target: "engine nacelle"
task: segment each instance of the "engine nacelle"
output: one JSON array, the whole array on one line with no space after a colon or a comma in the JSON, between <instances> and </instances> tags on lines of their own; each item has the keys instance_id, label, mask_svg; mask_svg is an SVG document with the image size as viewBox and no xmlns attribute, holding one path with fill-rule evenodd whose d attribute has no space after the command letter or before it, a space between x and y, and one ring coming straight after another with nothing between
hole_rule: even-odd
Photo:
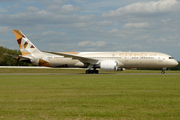
<instances>
[{"instance_id":1,"label":"engine nacelle","mask_svg":"<svg viewBox=\"0 0 180 120\"><path fill-rule=\"evenodd\" d=\"M118 64L116 61L102 61L100 64L100 66L101 70L106 71L116 71Z\"/></svg>"}]
</instances>

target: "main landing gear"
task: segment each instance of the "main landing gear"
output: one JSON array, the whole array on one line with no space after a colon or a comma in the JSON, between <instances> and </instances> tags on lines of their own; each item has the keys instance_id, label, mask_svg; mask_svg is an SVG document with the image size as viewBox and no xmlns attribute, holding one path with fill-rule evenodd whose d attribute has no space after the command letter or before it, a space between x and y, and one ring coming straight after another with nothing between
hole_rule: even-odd
<instances>
[{"instance_id":1,"label":"main landing gear","mask_svg":"<svg viewBox=\"0 0 180 120\"><path fill-rule=\"evenodd\" d=\"M87 71L86 69L86 74L98 74L99 72L100 71L96 70L96 68L94 64L89 64L88 69ZM94 70L91 70L92 69Z\"/></svg>"},{"instance_id":2,"label":"main landing gear","mask_svg":"<svg viewBox=\"0 0 180 120\"><path fill-rule=\"evenodd\" d=\"M165 72L166 68L163 68L161 73L164 74L165 74Z\"/></svg>"},{"instance_id":3,"label":"main landing gear","mask_svg":"<svg viewBox=\"0 0 180 120\"><path fill-rule=\"evenodd\" d=\"M100 72L97 70L86 70L86 74L98 74Z\"/></svg>"}]
</instances>

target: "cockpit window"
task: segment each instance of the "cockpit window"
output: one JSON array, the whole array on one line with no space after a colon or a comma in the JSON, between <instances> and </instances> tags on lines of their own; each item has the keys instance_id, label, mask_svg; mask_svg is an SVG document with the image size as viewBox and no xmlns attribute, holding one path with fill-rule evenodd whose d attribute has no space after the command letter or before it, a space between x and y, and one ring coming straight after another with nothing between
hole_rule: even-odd
<instances>
[{"instance_id":1,"label":"cockpit window","mask_svg":"<svg viewBox=\"0 0 180 120\"><path fill-rule=\"evenodd\" d=\"M169 57L169 59L175 59L173 57Z\"/></svg>"}]
</instances>

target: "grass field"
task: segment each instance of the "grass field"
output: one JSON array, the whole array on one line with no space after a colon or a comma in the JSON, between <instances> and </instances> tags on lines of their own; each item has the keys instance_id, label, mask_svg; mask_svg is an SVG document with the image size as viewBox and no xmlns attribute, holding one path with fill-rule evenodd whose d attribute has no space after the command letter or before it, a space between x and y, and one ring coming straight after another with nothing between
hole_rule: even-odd
<instances>
[{"instance_id":1,"label":"grass field","mask_svg":"<svg viewBox=\"0 0 180 120\"><path fill-rule=\"evenodd\" d=\"M0 119L10 120L29 119L37 120L42 119L50 119L54 120L65 119L69 120L73 119L80 120L86 119L87 120L105 120L103 119L112 120L129 120L133 119L138 120L142 120L146 119L155 120L159 119L162 120L180 120L180 75L129 75L107 74L92 75L80 74L63 74L61 75L0 75ZM17 69L9 70L5 69L0 71L2 73L21 73L21 69ZM64 72L83 73L84 70L64 70ZM62 71L57 69L53 69L48 71L49 72L54 73ZM25 69L22 73L35 73L31 70ZM44 70L37 70L36 72L47 72ZM155 73L160 71L150 71ZM128 73L132 73L132 71L127 71Z\"/></svg>"}]
</instances>

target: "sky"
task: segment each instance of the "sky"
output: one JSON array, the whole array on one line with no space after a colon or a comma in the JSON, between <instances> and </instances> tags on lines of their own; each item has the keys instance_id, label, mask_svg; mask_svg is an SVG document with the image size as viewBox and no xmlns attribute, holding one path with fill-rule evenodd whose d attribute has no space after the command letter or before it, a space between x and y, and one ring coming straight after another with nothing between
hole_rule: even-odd
<instances>
[{"instance_id":1,"label":"sky","mask_svg":"<svg viewBox=\"0 0 180 120\"><path fill-rule=\"evenodd\" d=\"M46 51L59 52L71 51L80 52L110 51L137 52L159 52L168 54L172 56L177 60L180 61L180 7L180 0L0 0L0 46L2 46L11 49L19 49L18 45L13 32L13 29L21 30L31 41L38 49Z\"/></svg>"}]
</instances>

